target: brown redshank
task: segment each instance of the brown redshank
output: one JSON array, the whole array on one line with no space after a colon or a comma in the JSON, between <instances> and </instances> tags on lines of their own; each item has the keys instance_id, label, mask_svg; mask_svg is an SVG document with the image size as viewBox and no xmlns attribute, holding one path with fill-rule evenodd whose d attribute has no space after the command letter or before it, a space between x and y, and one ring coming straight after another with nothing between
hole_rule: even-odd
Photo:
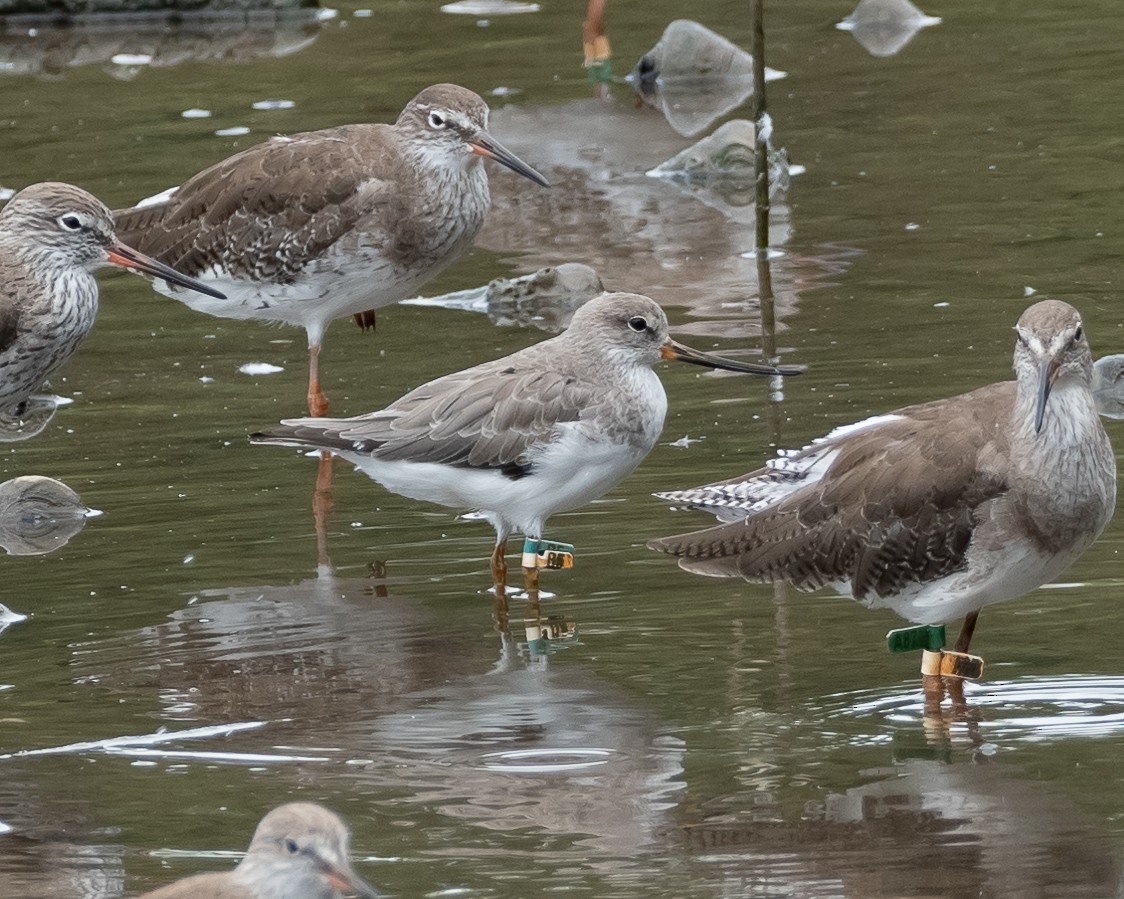
<instances>
[{"instance_id":1,"label":"brown redshank","mask_svg":"<svg viewBox=\"0 0 1124 899\"><path fill-rule=\"evenodd\" d=\"M604 293L578 309L567 332L509 355L421 385L381 411L346 419L294 419L251 437L252 442L328 450L348 460L386 488L408 497L457 508L476 509L498 532L491 570L497 598L506 594L506 539L513 530L523 533L530 544L539 544L546 520L556 512L576 508L604 494L631 472L652 449L661 431L667 407L666 394L652 367L662 359L675 359L709 367L765 375L797 374L801 369L727 360L682 346L669 338L667 318L654 300L636 294ZM528 559L525 542L524 573L528 592L538 590L538 562Z\"/></svg>"},{"instance_id":2,"label":"brown redshank","mask_svg":"<svg viewBox=\"0 0 1124 899\"><path fill-rule=\"evenodd\" d=\"M932 626L963 615L965 621L954 651L966 654L981 607L1020 596L1059 575L1090 547L1112 516L1116 493L1116 461L1092 396L1092 358L1078 311L1064 302L1047 300L1028 307L1015 326L1014 380L993 384L962 395L914 406L841 427L802 450L783 453L764 468L730 481L656 495L711 512L727 523L711 529L650 541L649 547L678 556L684 570L711 576L740 576L752 581L786 580L802 590L831 585L871 608L888 608L910 621Z\"/></svg>"},{"instance_id":3,"label":"brown redshank","mask_svg":"<svg viewBox=\"0 0 1124 899\"><path fill-rule=\"evenodd\" d=\"M337 815L321 806L306 801L282 805L268 813L258 825L246 855L231 872L195 875L143 895L140 899L337 899L354 895L375 899L382 895L356 875L349 859L349 835L346 827Z\"/></svg>"},{"instance_id":4,"label":"brown redshank","mask_svg":"<svg viewBox=\"0 0 1124 899\"><path fill-rule=\"evenodd\" d=\"M222 317L280 322L305 328L310 356L308 403L312 416L326 415L330 406L320 386L318 358L325 329L332 319L352 315L373 324L373 309L406 298L467 251L483 223L491 201L483 158L488 158L545 187L546 180L496 141L487 131L489 108L478 95L458 85L438 84L425 89L407 104L395 124L356 124L277 138L249 148L197 174L181 186L115 214L120 233L158 259L220 288L230 299L216 303L158 284L156 288L197 310Z\"/></svg>"},{"instance_id":5,"label":"brown redshank","mask_svg":"<svg viewBox=\"0 0 1124 899\"><path fill-rule=\"evenodd\" d=\"M91 272L106 263L133 269L218 298L222 294L142 254L117 240L108 208L89 193L68 183L42 182L19 191L0 212L0 414L20 417L23 405L74 352L93 326L98 306L98 285Z\"/></svg>"}]
</instances>

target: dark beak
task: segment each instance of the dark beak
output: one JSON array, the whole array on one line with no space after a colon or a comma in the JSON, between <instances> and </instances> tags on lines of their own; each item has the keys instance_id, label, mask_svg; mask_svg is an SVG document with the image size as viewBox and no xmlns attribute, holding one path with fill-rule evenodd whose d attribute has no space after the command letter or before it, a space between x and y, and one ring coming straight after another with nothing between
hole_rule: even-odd
<instances>
[{"instance_id":1,"label":"dark beak","mask_svg":"<svg viewBox=\"0 0 1124 899\"><path fill-rule=\"evenodd\" d=\"M784 375L788 376L801 374L804 370L804 366L776 366L758 363L740 362L701 352L670 340L661 346L660 350L662 359L680 361L716 369L769 376Z\"/></svg>"},{"instance_id":2,"label":"dark beak","mask_svg":"<svg viewBox=\"0 0 1124 899\"><path fill-rule=\"evenodd\" d=\"M492 159L520 175L544 187L550 187L549 183L543 176L505 148L497 141L485 132L479 132L474 138L468 141L470 147L475 154Z\"/></svg>"},{"instance_id":3,"label":"dark beak","mask_svg":"<svg viewBox=\"0 0 1124 899\"><path fill-rule=\"evenodd\" d=\"M138 271L221 300L228 298L224 294L196 280L180 274L170 267L123 244L117 243L107 248L108 260L112 264Z\"/></svg>"},{"instance_id":4,"label":"dark beak","mask_svg":"<svg viewBox=\"0 0 1124 899\"><path fill-rule=\"evenodd\" d=\"M1035 419L1035 432L1039 434L1044 418L1046 404L1051 388L1053 379L1060 366L1055 359L1050 359L1041 363L1039 373Z\"/></svg>"}]
</instances>

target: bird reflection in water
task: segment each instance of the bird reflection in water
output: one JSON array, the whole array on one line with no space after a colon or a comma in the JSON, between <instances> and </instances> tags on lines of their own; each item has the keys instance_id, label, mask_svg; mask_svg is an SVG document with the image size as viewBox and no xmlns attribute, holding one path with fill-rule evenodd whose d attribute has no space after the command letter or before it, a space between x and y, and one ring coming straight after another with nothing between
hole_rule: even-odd
<instances>
[{"instance_id":1,"label":"bird reflection in water","mask_svg":"<svg viewBox=\"0 0 1124 899\"><path fill-rule=\"evenodd\" d=\"M84 528L87 519L102 514L99 510L92 509L83 504L78 494L61 482L48 477L38 476L22 476L0 483L0 547L10 556L44 555L59 549ZM0 604L0 635L11 625L24 621L27 617Z\"/></svg>"},{"instance_id":2,"label":"bird reflection in water","mask_svg":"<svg viewBox=\"0 0 1124 899\"><path fill-rule=\"evenodd\" d=\"M689 810L684 826L688 847L719 870L727 884L768 882L778 896L786 887L801 896L1117 896L1116 864L1110 838L1083 812L1040 780L1029 779L1021 769L974 753L969 757L910 759L865 769L861 776L869 782L826 790L823 797L807 801L796 818L780 809L779 796L768 788L712 798L700 805L685 801L680 807Z\"/></svg>"},{"instance_id":3,"label":"bird reflection in water","mask_svg":"<svg viewBox=\"0 0 1124 899\"><path fill-rule=\"evenodd\" d=\"M87 519L100 515L101 511L87 507L76 493L60 481L40 476L22 476L0 483L0 545L8 555L43 555L59 549L84 528Z\"/></svg>"},{"instance_id":4,"label":"bird reflection in water","mask_svg":"<svg viewBox=\"0 0 1124 899\"><path fill-rule=\"evenodd\" d=\"M638 100L661 111L672 128L682 136L692 137L700 133L720 117L742 105L754 92L752 56L726 39L697 22L680 19L670 23L655 46L641 57L627 79L636 92ZM785 77L785 73L766 68L765 80L770 81Z\"/></svg>"},{"instance_id":5,"label":"bird reflection in water","mask_svg":"<svg viewBox=\"0 0 1124 899\"><path fill-rule=\"evenodd\" d=\"M33 395L12 408L0 409L0 443L10 443L28 440L43 432L54 416L59 407L72 403L71 399L50 395Z\"/></svg>"}]
</instances>

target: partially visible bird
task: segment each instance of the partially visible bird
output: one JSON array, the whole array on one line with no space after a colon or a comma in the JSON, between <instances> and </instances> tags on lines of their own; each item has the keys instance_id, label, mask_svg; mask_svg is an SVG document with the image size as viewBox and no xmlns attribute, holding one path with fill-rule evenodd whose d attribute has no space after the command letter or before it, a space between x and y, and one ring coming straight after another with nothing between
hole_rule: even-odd
<instances>
[{"instance_id":1,"label":"partially visible bird","mask_svg":"<svg viewBox=\"0 0 1124 899\"><path fill-rule=\"evenodd\" d=\"M21 407L74 352L93 326L98 306L98 285L91 272L104 265L113 264L162 278L186 288L221 297L219 293L117 241L109 208L83 189L61 182L42 182L19 191L0 211L0 414L20 418L25 410Z\"/></svg>"},{"instance_id":2,"label":"partially visible bird","mask_svg":"<svg viewBox=\"0 0 1124 899\"><path fill-rule=\"evenodd\" d=\"M548 518L556 512L576 508L604 494L632 471L654 446L663 426L668 400L652 367L662 359L675 359L715 368L766 375L797 374L801 369L731 361L695 351L669 339L667 317L653 300L636 294L604 293L578 309L567 332L509 355L421 385L381 411L346 419L293 419L250 438L254 442L327 450L348 460L386 488L408 497L457 508L478 509L498 532L491 567L497 598L506 592L506 539L513 530L539 540ZM538 589L537 569L524 569L527 589Z\"/></svg>"},{"instance_id":3,"label":"partially visible bird","mask_svg":"<svg viewBox=\"0 0 1124 899\"><path fill-rule=\"evenodd\" d=\"M1065 302L1047 300L1029 307L1017 322L1014 355L1015 380L992 384L966 394L917 405L841 427L799 451L784 452L765 467L733 480L655 495L710 512L726 523L715 528L650 541L649 547L678 556L680 566L690 572L717 577L740 576L751 581L788 581L801 590L831 586L871 608L888 608L912 622L935 625L960 616L966 618L955 650L966 653L980 609L987 605L1015 598L1058 576L1091 546L1113 515L1116 493L1116 461L1092 393L1093 366L1080 314Z\"/></svg>"},{"instance_id":4,"label":"partially visible bird","mask_svg":"<svg viewBox=\"0 0 1124 899\"><path fill-rule=\"evenodd\" d=\"M231 872L195 875L145 894L139 899L335 899L355 895L375 899L381 894L361 879L352 867L349 857L349 835L346 827L336 814L315 803L296 802L283 805L269 812L258 825L246 855Z\"/></svg>"},{"instance_id":5,"label":"partially visible bird","mask_svg":"<svg viewBox=\"0 0 1124 899\"><path fill-rule=\"evenodd\" d=\"M499 144L487 131L489 107L476 93L451 83L428 86L408 103L394 124L355 124L275 138L245 150L195 175L181 186L114 214L121 232L150 254L220 288L230 300L208 302L160 284L157 289L201 312L222 317L280 322L305 328L310 354L308 401L310 415L325 416L330 407L320 385L318 358L324 333L330 320L354 314L362 324L373 324L373 309L408 297L467 251L482 225L491 200L482 158L490 158L544 187L548 181Z\"/></svg>"}]
</instances>

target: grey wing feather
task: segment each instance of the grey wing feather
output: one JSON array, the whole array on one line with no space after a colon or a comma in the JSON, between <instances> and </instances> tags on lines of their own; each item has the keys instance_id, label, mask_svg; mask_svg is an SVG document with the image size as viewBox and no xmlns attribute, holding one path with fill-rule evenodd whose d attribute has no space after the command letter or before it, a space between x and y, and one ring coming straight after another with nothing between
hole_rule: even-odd
<instances>
[{"instance_id":1,"label":"grey wing feather","mask_svg":"<svg viewBox=\"0 0 1124 899\"><path fill-rule=\"evenodd\" d=\"M298 442L304 445L367 453L380 460L440 463L464 467L506 469L515 476L523 475L532 463L531 450L558 438L558 424L578 421L597 403L595 388L564 374L504 363L503 367L483 366L444 377L417 388L382 411L349 419L292 419L261 436L272 442Z\"/></svg>"}]
</instances>

